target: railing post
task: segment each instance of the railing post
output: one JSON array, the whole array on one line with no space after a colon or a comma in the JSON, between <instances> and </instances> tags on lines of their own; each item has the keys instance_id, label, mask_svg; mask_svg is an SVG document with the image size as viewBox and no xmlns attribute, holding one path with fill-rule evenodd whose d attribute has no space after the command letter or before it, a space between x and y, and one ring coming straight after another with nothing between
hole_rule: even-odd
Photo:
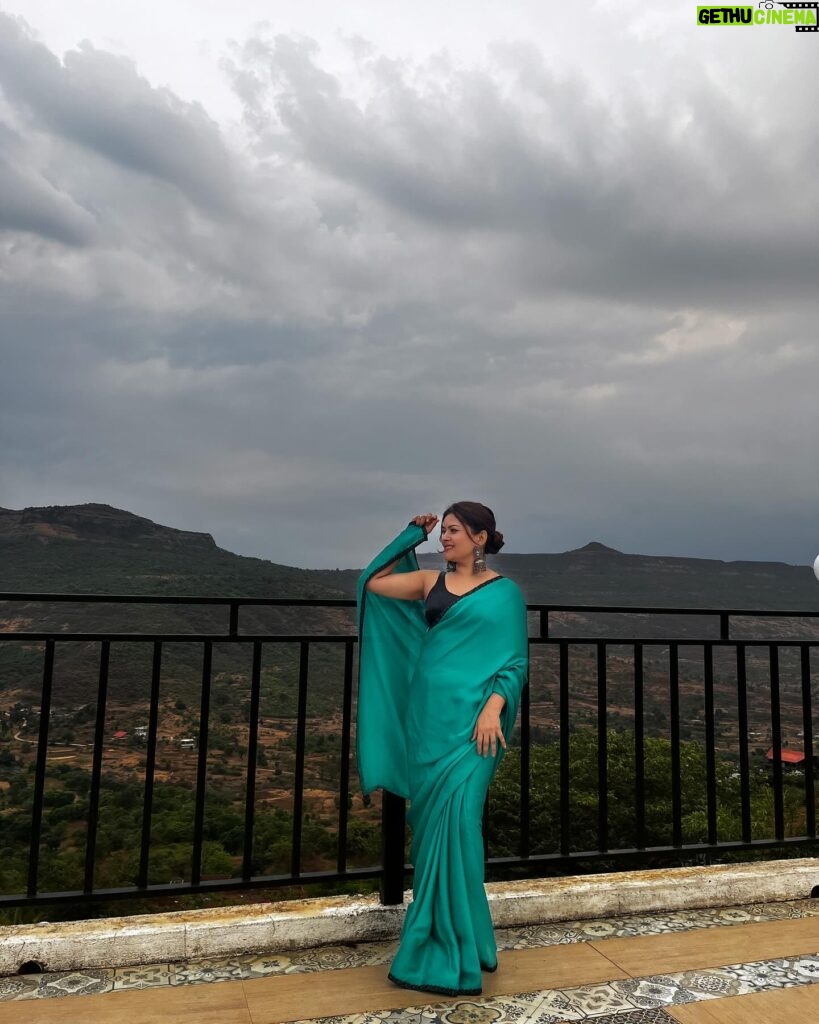
<instances>
[{"instance_id":1,"label":"railing post","mask_svg":"<svg viewBox=\"0 0 819 1024\"><path fill-rule=\"evenodd\" d=\"M382 856L383 872L381 876L380 900L383 905L398 905L403 904L405 828L405 799L395 794L383 789L382 804Z\"/></svg>"}]
</instances>

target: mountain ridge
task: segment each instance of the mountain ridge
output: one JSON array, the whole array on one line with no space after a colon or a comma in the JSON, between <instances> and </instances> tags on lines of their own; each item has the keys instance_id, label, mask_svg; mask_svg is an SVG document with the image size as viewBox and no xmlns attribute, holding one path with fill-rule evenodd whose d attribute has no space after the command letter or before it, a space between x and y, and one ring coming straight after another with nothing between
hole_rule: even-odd
<instances>
[{"instance_id":1,"label":"mountain ridge","mask_svg":"<svg viewBox=\"0 0 819 1024\"><path fill-rule=\"evenodd\" d=\"M65 540L84 540L96 543L117 540L135 544L146 541L174 544L178 543L215 548L215 541L211 534L185 531L163 525L125 510L101 503L86 503L72 506L32 506L19 510L0 508L0 540L17 535L37 537L44 544L58 537Z\"/></svg>"},{"instance_id":2,"label":"mountain ridge","mask_svg":"<svg viewBox=\"0 0 819 1024\"><path fill-rule=\"evenodd\" d=\"M292 597L354 597L361 569L304 569L263 559L235 554L219 547L211 534L176 529L101 502L76 505L33 506L19 510L0 508L0 592L90 593ZM530 602L693 606L698 607L819 608L819 592L811 567L778 562L734 561L625 553L594 539L581 547L562 552L500 553L489 558L492 567L515 578ZM443 555L419 549L415 549L421 568L444 568Z\"/></svg>"},{"instance_id":3,"label":"mountain ridge","mask_svg":"<svg viewBox=\"0 0 819 1024\"><path fill-rule=\"evenodd\" d=\"M148 518L108 504L91 502L73 505L28 506L22 509L0 508L0 542L14 535L29 534L46 543L53 539L86 540L97 543L124 540L135 544L146 541L187 543L225 551L237 557L243 557L218 546L211 533L184 530L158 523ZM599 541L592 540L580 547L559 551L510 552L503 557L563 557L573 555L614 556L620 558L657 559L666 562L699 562L754 566L761 565L794 567L793 563L779 561L742 559L730 560L679 555L653 555L636 552L624 552ZM309 570L266 559L258 559L304 571L334 571L329 569Z\"/></svg>"}]
</instances>

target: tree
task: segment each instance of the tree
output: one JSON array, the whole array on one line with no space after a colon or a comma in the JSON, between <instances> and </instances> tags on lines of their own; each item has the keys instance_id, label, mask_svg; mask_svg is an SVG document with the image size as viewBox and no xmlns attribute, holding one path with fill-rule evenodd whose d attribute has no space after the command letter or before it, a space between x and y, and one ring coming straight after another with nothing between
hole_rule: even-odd
<instances>
[{"instance_id":1,"label":"tree","mask_svg":"<svg viewBox=\"0 0 819 1024\"><path fill-rule=\"evenodd\" d=\"M596 729L578 729L569 735L569 851L598 850L598 741ZM637 840L634 737L630 731L607 731L608 848L612 850L636 848ZM530 819L532 853L556 853L560 847L560 750L558 741L531 748ZM673 842L671 783L671 743L663 738L644 739L644 764L645 823L644 846L670 846ZM508 749L490 793L490 820L489 839L493 856L515 856L519 844L520 750ZM680 744L681 811L682 840L684 844L707 842L707 769L705 748L696 742ZM741 840L740 780L731 777L736 765L718 760L715 772L718 840ZM773 834L770 790L755 777L751 779L751 798L755 837Z\"/></svg>"}]
</instances>

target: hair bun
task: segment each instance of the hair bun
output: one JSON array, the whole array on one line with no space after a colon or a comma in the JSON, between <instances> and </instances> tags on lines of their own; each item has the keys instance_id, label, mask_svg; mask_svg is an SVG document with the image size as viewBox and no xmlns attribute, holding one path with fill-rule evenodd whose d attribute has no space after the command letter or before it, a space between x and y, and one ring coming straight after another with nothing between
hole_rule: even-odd
<instances>
[{"instance_id":1,"label":"hair bun","mask_svg":"<svg viewBox=\"0 0 819 1024\"><path fill-rule=\"evenodd\" d=\"M503 534L496 530L493 534L491 540L494 551L490 553L497 553L504 545L504 541Z\"/></svg>"}]
</instances>

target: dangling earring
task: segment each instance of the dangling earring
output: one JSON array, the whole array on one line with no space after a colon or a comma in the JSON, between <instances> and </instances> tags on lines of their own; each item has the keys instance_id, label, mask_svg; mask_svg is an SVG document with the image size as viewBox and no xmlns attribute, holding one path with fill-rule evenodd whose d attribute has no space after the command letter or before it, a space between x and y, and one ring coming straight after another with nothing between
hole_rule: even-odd
<instances>
[{"instance_id":1,"label":"dangling earring","mask_svg":"<svg viewBox=\"0 0 819 1024\"><path fill-rule=\"evenodd\" d=\"M456 567L456 563L451 561L447 561L446 566L446 571L451 572L455 571Z\"/></svg>"},{"instance_id":2,"label":"dangling earring","mask_svg":"<svg viewBox=\"0 0 819 1024\"><path fill-rule=\"evenodd\" d=\"M475 574L486 571L487 566L485 561L483 549L477 546L474 549L473 574Z\"/></svg>"}]
</instances>

